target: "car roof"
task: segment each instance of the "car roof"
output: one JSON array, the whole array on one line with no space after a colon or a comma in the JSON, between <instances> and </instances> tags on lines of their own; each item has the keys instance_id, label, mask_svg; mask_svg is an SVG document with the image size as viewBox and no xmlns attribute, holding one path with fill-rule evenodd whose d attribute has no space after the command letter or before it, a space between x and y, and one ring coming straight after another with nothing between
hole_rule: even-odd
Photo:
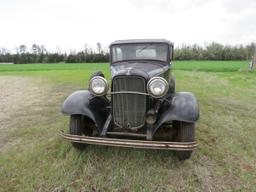
<instances>
[{"instance_id":1,"label":"car roof","mask_svg":"<svg viewBox=\"0 0 256 192\"><path fill-rule=\"evenodd\" d=\"M125 40L117 40L111 43L110 46L118 44L128 44L143 43L166 43L170 45L173 45L173 43L165 39L129 39Z\"/></svg>"}]
</instances>

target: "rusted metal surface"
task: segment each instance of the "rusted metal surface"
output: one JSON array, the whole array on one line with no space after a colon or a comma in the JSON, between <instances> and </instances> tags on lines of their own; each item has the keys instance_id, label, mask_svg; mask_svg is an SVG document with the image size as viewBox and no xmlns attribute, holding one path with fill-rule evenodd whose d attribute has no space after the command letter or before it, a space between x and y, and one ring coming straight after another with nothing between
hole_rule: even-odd
<instances>
[{"instance_id":1,"label":"rusted metal surface","mask_svg":"<svg viewBox=\"0 0 256 192\"><path fill-rule=\"evenodd\" d=\"M139 148L150 149L158 149L171 150L175 150L190 151L195 149L197 145L196 142L176 142L156 141L152 141L136 140L122 139L110 138L94 137L82 136L67 134L66 134L62 132L59 134L66 140L74 142L91 144L100 145L114 146L123 147Z\"/></svg>"},{"instance_id":2,"label":"rusted metal surface","mask_svg":"<svg viewBox=\"0 0 256 192\"><path fill-rule=\"evenodd\" d=\"M170 130L171 129L166 130L160 129L156 131L154 135L154 137L160 137L167 138L173 136L175 136L177 134L177 130L172 129Z\"/></svg>"},{"instance_id":3,"label":"rusted metal surface","mask_svg":"<svg viewBox=\"0 0 256 192\"><path fill-rule=\"evenodd\" d=\"M107 132L107 135L112 135L121 136L125 136L138 137L142 137L146 138L146 136L147 135L138 133L126 132Z\"/></svg>"}]
</instances>

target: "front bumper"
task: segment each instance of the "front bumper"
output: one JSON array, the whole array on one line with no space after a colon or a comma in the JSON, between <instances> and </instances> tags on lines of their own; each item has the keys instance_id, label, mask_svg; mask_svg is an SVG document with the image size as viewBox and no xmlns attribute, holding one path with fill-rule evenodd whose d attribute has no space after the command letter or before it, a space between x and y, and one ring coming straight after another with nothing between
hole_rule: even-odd
<instances>
[{"instance_id":1,"label":"front bumper","mask_svg":"<svg viewBox=\"0 0 256 192\"><path fill-rule=\"evenodd\" d=\"M124 147L138 148L149 149L159 149L170 150L189 151L193 150L196 148L197 144L196 142L176 142L156 141L135 140L125 139L109 138L101 137L81 136L76 135L66 134L62 132L62 133L59 134L61 135L63 139L73 142L90 144L101 145L111 146Z\"/></svg>"}]
</instances>

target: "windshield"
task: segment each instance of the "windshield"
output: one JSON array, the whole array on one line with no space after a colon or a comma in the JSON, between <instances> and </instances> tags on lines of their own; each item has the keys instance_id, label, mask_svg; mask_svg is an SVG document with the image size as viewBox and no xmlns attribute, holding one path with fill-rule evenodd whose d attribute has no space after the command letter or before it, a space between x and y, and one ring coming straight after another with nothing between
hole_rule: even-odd
<instances>
[{"instance_id":1,"label":"windshield","mask_svg":"<svg viewBox=\"0 0 256 192\"><path fill-rule=\"evenodd\" d=\"M112 62L115 62L129 60L151 60L168 61L168 46L167 44L155 43L143 43L139 44L127 44L113 45L112 48Z\"/></svg>"}]
</instances>

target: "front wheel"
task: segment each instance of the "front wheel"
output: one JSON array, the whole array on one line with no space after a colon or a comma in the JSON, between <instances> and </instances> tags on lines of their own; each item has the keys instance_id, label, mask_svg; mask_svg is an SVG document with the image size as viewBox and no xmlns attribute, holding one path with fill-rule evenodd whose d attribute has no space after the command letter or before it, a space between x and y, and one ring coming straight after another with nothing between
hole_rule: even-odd
<instances>
[{"instance_id":1,"label":"front wheel","mask_svg":"<svg viewBox=\"0 0 256 192\"><path fill-rule=\"evenodd\" d=\"M78 135L80 136L82 135L91 136L93 131L92 126L93 124L85 117L81 115L71 115L70 118L70 134L74 135ZM73 147L77 149L82 150L86 148L87 146L87 145L82 143L72 142Z\"/></svg>"},{"instance_id":2,"label":"front wheel","mask_svg":"<svg viewBox=\"0 0 256 192\"><path fill-rule=\"evenodd\" d=\"M174 122L174 125L177 129L177 136L176 140L179 142L191 142L195 141L195 123L190 123L184 122L178 121L180 122ZM178 151L176 152L179 159L180 160L185 160L191 157L192 151L192 150L190 151Z\"/></svg>"}]
</instances>

